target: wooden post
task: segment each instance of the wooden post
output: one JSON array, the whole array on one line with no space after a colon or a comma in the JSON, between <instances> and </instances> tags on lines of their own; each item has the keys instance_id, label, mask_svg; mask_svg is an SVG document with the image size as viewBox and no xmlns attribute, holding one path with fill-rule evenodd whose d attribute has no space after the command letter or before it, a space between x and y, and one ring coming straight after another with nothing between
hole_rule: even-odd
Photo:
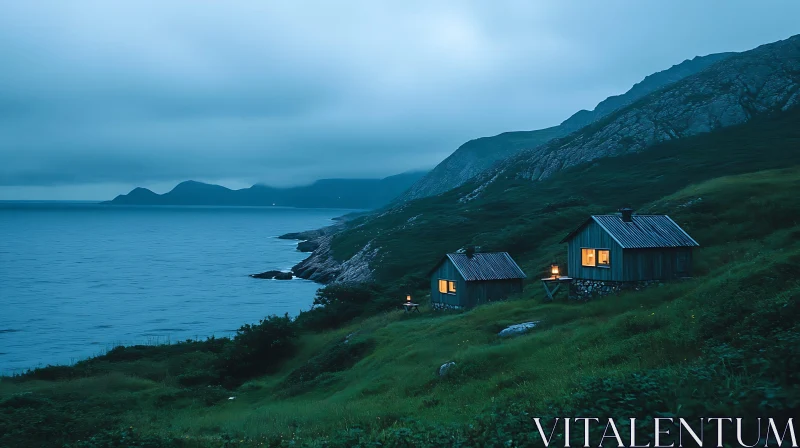
<instances>
[{"instance_id":1,"label":"wooden post","mask_svg":"<svg viewBox=\"0 0 800 448\"><path fill-rule=\"evenodd\" d=\"M560 277L556 279L550 278L542 278L541 280L545 291L549 301L553 301L555 295L558 291L563 283L570 283L573 279L569 277ZM555 287L551 290L548 283L555 283Z\"/></svg>"}]
</instances>

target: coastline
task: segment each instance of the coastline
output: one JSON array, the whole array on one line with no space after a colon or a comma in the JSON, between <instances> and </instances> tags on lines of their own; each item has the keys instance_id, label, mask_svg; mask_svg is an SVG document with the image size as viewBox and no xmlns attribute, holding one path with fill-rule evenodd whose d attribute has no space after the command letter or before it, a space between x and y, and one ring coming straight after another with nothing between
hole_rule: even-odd
<instances>
[{"instance_id":1,"label":"coastline","mask_svg":"<svg viewBox=\"0 0 800 448\"><path fill-rule=\"evenodd\" d=\"M336 234L345 228L346 223L355 219L373 212L374 211L351 212L332 219L335 223L331 225L317 229L289 233L278 236L279 239L298 240L297 251L309 253L307 257L293 267L291 271L294 276L324 285L336 282L353 282L358 283L367 281L373 276L368 264L370 258L358 257L342 262L336 259L332 252L331 243Z\"/></svg>"}]
</instances>

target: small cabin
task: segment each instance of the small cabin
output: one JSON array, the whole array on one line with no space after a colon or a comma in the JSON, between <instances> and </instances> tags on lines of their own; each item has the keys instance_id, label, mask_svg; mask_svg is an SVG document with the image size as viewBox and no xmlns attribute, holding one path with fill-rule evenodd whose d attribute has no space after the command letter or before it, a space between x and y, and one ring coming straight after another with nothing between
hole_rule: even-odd
<instances>
[{"instance_id":1,"label":"small cabin","mask_svg":"<svg viewBox=\"0 0 800 448\"><path fill-rule=\"evenodd\" d=\"M692 276L692 248L700 246L695 240L667 215L643 215L633 214L633 210L627 208L620 210L620 214L591 216L561 241L568 244L568 274L574 279L591 280L605 282L640 282L659 281Z\"/></svg>"},{"instance_id":2,"label":"small cabin","mask_svg":"<svg viewBox=\"0 0 800 448\"><path fill-rule=\"evenodd\" d=\"M526 275L507 252L485 253L468 251L464 253L449 253L441 260L431 272L430 276L431 286L431 304L434 309L449 308L471 308L481 304L503 299L514 293L522 292L523 280Z\"/></svg>"}]
</instances>

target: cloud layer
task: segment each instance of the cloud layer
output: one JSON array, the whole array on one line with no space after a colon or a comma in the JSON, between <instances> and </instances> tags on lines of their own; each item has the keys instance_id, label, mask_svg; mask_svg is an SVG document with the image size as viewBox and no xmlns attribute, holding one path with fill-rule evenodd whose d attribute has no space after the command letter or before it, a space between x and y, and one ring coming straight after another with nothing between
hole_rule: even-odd
<instances>
[{"instance_id":1,"label":"cloud layer","mask_svg":"<svg viewBox=\"0 0 800 448\"><path fill-rule=\"evenodd\" d=\"M262 182L290 186L323 177L374 177L433 166L468 139L512 130L535 129L556 124L580 108L591 108L606 96L622 93L646 75L700 54L744 50L800 32L795 20L800 14L800 3L791 0L771 2L621 1L585 2L454 2L287 2L252 0L229 2L183 0L161 1L49 1L0 3L0 198L50 197L107 198L132 185L164 186L186 179L216 181L233 186Z\"/></svg>"}]
</instances>

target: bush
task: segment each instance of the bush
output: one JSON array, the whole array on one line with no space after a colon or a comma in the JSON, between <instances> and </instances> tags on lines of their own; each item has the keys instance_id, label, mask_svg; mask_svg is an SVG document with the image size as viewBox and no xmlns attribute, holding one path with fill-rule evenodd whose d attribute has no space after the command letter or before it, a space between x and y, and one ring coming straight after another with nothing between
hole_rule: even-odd
<instances>
[{"instance_id":1,"label":"bush","mask_svg":"<svg viewBox=\"0 0 800 448\"><path fill-rule=\"evenodd\" d=\"M220 372L224 384L237 385L249 378L274 371L281 362L292 355L296 349L294 343L297 336L295 325L287 313L282 317L273 315L261 320L259 324L255 325L246 324L239 329L233 339L226 347L222 355Z\"/></svg>"},{"instance_id":2,"label":"bush","mask_svg":"<svg viewBox=\"0 0 800 448\"><path fill-rule=\"evenodd\" d=\"M381 291L373 284L363 284L335 283L324 287L318 290L311 310L301 312L297 319L297 323L303 328L316 331L338 327L360 316L368 314L381 306L375 303Z\"/></svg>"}]
</instances>

